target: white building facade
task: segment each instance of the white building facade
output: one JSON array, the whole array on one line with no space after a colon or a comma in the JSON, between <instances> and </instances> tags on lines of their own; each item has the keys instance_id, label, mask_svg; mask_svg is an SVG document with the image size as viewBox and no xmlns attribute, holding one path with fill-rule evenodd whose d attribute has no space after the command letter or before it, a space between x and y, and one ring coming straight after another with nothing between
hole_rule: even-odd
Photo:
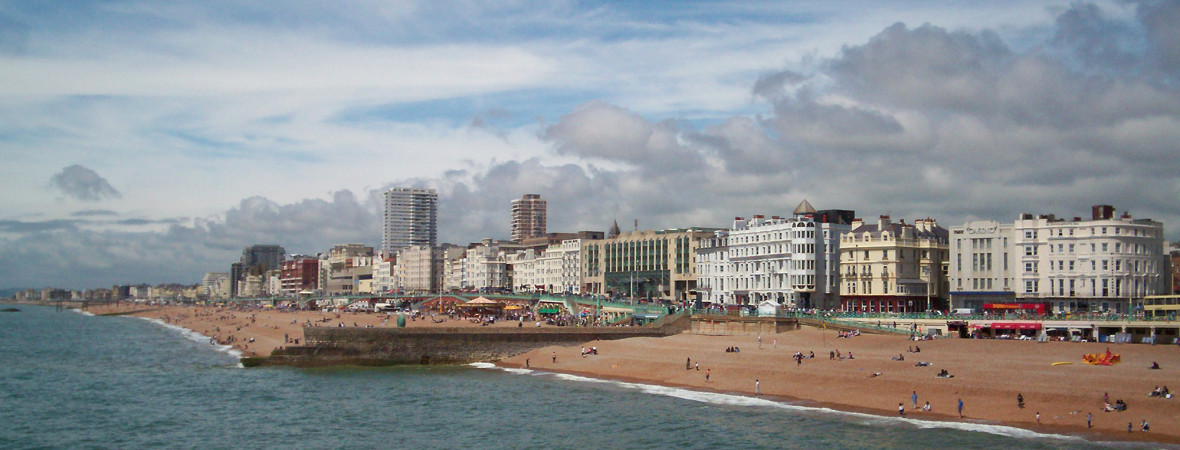
<instances>
[{"instance_id":1,"label":"white building facade","mask_svg":"<svg viewBox=\"0 0 1180 450\"><path fill-rule=\"evenodd\" d=\"M830 309L839 304L839 238L850 229L851 211L834 210L818 212L805 200L790 218L755 216L748 221L738 216L729 230L720 230L711 237L702 239L697 250L698 290L702 301L719 304L756 305L768 300L788 308L815 309Z\"/></svg>"},{"instance_id":2,"label":"white building facade","mask_svg":"<svg viewBox=\"0 0 1180 450\"><path fill-rule=\"evenodd\" d=\"M394 284L400 290L406 292L436 292L440 289L439 276L440 272L435 270L441 266L441 255L434 246L416 245L401 249L397 252L396 263L394 270Z\"/></svg>"},{"instance_id":3,"label":"white building facade","mask_svg":"<svg viewBox=\"0 0 1180 450\"><path fill-rule=\"evenodd\" d=\"M394 262L394 258L383 258L374 262L373 266L372 283L372 289L374 294L381 294L393 292L395 289L395 281L393 276Z\"/></svg>"},{"instance_id":4,"label":"white building facade","mask_svg":"<svg viewBox=\"0 0 1180 450\"><path fill-rule=\"evenodd\" d=\"M1059 219L1052 215L1023 214L1011 224L973 222L953 229L951 275L952 307L981 309L988 290L994 293L1007 292L1014 303L1020 305L1041 305L1046 312L1104 312L1125 313L1132 310L1143 296L1163 294L1171 291L1163 224L1149 219L1134 219L1128 213L1116 217L1110 205L1094 205L1090 221L1075 217L1071 220ZM973 298L979 291L984 291L983 300Z\"/></svg>"},{"instance_id":5,"label":"white building facade","mask_svg":"<svg viewBox=\"0 0 1180 450\"><path fill-rule=\"evenodd\" d=\"M542 292L552 294L575 294L580 292L581 280L581 239L573 239L549 246L539 254L533 249L523 250L508 256L507 262L511 267L513 292L522 293Z\"/></svg>"},{"instance_id":6,"label":"white building facade","mask_svg":"<svg viewBox=\"0 0 1180 450\"><path fill-rule=\"evenodd\" d=\"M464 261L464 289L472 289L479 292L486 292L496 290L506 289L510 287L508 273L507 259L504 251L500 250L499 246L492 243L486 242L468 249Z\"/></svg>"}]
</instances>

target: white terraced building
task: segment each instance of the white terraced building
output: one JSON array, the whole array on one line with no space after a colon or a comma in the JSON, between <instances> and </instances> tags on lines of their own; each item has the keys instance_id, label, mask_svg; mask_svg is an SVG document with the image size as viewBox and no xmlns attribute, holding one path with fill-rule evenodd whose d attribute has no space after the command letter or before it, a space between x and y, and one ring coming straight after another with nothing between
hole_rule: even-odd
<instances>
[{"instance_id":1,"label":"white terraced building","mask_svg":"<svg viewBox=\"0 0 1180 450\"><path fill-rule=\"evenodd\" d=\"M508 256L508 263L512 268L512 288L514 292L521 293L543 292L552 294L567 293L578 293L580 286L581 239L564 240L559 244L551 245L539 254L533 249L527 249Z\"/></svg>"},{"instance_id":2,"label":"white terraced building","mask_svg":"<svg viewBox=\"0 0 1180 450\"><path fill-rule=\"evenodd\" d=\"M805 199L790 218L755 216L751 219L736 218L731 229L717 231L714 236L702 240L697 250L698 290L702 301L717 304L755 305L768 300L789 308L830 309L839 304L839 237L848 231L853 212L837 210L816 212Z\"/></svg>"},{"instance_id":3,"label":"white terraced building","mask_svg":"<svg viewBox=\"0 0 1180 450\"><path fill-rule=\"evenodd\" d=\"M952 228L950 281L952 286L952 307L981 309L985 301L996 301L985 291L1007 292L1016 304L1044 304L1053 312L1132 312L1141 297L1168 293L1170 289L1169 265L1163 224L1149 219L1135 219L1126 213L1116 217L1112 205L1094 205L1090 221L1075 217L1071 220L1058 219L1054 216L1024 214L1011 224L971 223ZM980 276L978 257L972 255L981 244L971 242L979 237L969 231L985 231L991 228L996 229L988 235L993 254L986 262L989 274Z\"/></svg>"}]
</instances>

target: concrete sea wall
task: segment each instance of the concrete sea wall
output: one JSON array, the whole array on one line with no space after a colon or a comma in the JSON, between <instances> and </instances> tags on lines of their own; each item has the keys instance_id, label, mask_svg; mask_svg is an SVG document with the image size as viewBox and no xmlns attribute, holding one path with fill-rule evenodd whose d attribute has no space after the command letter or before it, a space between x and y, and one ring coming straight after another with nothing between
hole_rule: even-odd
<instances>
[{"instance_id":1,"label":"concrete sea wall","mask_svg":"<svg viewBox=\"0 0 1180 450\"><path fill-rule=\"evenodd\" d=\"M301 366L425 364L454 364L495 361L547 346L573 346L597 340L613 340L640 337L661 337L687 332L699 334L770 334L796 329L799 324L792 319L752 318L717 316L692 316L680 313L663 317L651 325L640 327L581 328L577 327L509 328L304 328L305 345L275 350L269 358L243 358L243 364L249 367L271 365Z\"/></svg>"},{"instance_id":2,"label":"concrete sea wall","mask_svg":"<svg viewBox=\"0 0 1180 450\"><path fill-rule=\"evenodd\" d=\"M769 335L798 329L800 323L795 319L768 317L713 316L709 315L691 316L691 325L690 332L694 334L711 335Z\"/></svg>"},{"instance_id":3,"label":"concrete sea wall","mask_svg":"<svg viewBox=\"0 0 1180 450\"><path fill-rule=\"evenodd\" d=\"M253 358L242 361L246 365L280 365L303 366L422 364L456 364L498 360L547 346L569 346L596 340L611 340L635 337L660 337L668 335L665 328L630 327L622 328L571 328L514 329L502 328L436 328L432 329L392 328L304 328L306 345L276 350L269 358Z\"/></svg>"}]
</instances>

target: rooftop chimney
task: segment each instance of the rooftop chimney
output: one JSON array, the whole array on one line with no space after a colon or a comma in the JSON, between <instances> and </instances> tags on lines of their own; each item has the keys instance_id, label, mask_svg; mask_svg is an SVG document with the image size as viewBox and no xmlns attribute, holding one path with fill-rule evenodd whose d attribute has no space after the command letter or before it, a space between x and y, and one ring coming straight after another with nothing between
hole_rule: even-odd
<instances>
[{"instance_id":1,"label":"rooftop chimney","mask_svg":"<svg viewBox=\"0 0 1180 450\"><path fill-rule=\"evenodd\" d=\"M1092 216L1093 220L1108 220L1113 217L1115 208L1110 205L1092 205Z\"/></svg>"}]
</instances>

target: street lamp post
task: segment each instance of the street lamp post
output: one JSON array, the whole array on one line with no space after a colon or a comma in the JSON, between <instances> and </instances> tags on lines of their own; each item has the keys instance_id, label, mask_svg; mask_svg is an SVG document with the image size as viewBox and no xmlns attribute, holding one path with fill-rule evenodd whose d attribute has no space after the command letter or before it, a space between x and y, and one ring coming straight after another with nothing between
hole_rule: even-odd
<instances>
[{"instance_id":1,"label":"street lamp post","mask_svg":"<svg viewBox=\"0 0 1180 450\"><path fill-rule=\"evenodd\" d=\"M931 301L932 271L930 266L923 266L923 271L927 278L926 303L926 313L927 317L929 317L931 306Z\"/></svg>"}]
</instances>

